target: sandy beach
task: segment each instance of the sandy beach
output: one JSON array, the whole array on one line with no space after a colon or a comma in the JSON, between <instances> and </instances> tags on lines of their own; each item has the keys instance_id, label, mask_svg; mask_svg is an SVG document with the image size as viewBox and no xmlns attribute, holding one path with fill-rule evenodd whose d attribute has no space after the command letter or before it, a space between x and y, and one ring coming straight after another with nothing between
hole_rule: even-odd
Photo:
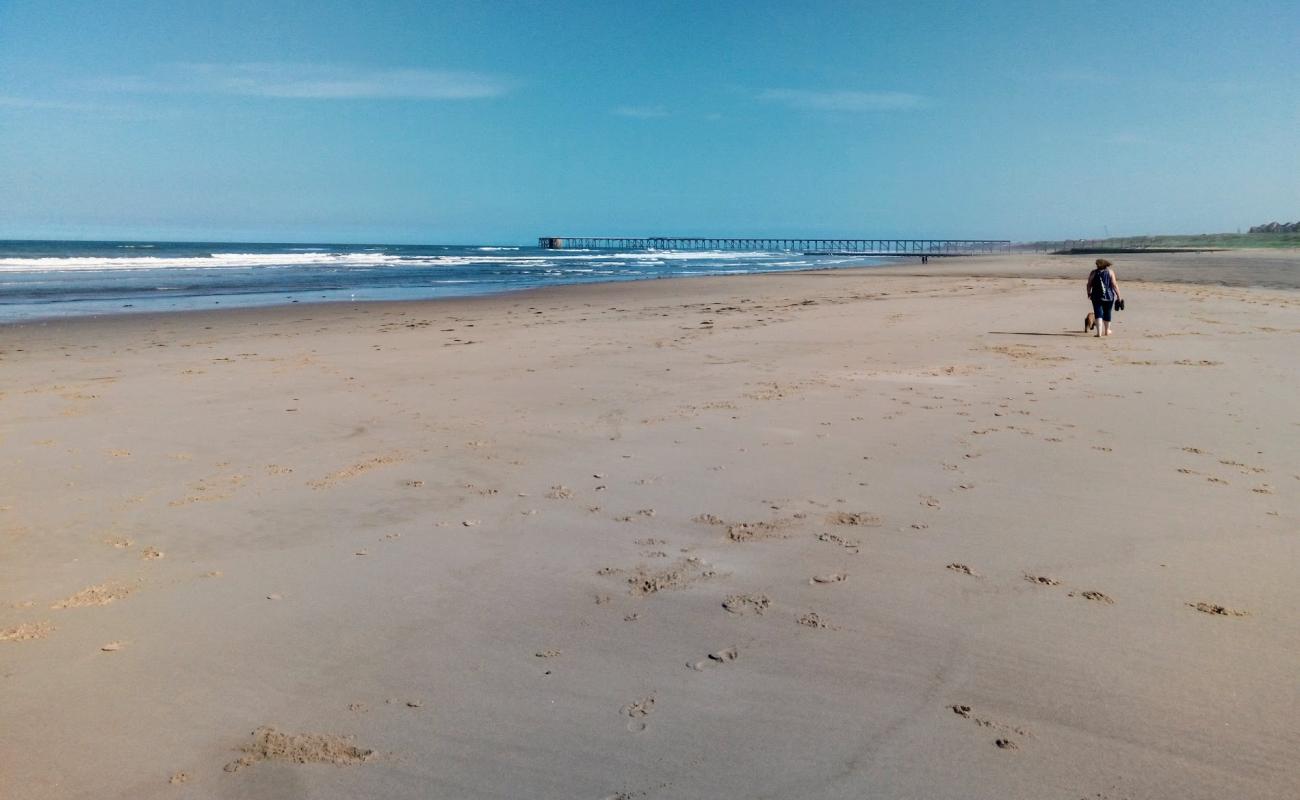
<instances>
[{"instance_id":1,"label":"sandy beach","mask_svg":"<svg viewBox=\"0 0 1300 800\"><path fill-rule=\"evenodd\" d=\"M574 798L1256 799L1300 797L1300 251L1113 257L1128 305L1107 340L1082 333L1088 257L1021 255L869 269L603 284L426 303L342 304L71 320L0 326L0 796L7 798Z\"/></svg>"}]
</instances>

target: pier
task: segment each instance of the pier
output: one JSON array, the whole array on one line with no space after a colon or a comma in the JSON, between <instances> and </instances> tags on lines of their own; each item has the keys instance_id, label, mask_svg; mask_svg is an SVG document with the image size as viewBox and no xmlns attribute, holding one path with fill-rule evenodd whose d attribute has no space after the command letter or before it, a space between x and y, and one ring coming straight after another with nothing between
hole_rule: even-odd
<instances>
[{"instance_id":1,"label":"pier","mask_svg":"<svg viewBox=\"0 0 1300 800\"><path fill-rule=\"evenodd\" d=\"M542 249L613 250L667 250L799 252L810 255L916 256L963 256L1011 252L1011 240L929 239L760 238L642 237L612 237L560 236L539 238L538 245Z\"/></svg>"}]
</instances>

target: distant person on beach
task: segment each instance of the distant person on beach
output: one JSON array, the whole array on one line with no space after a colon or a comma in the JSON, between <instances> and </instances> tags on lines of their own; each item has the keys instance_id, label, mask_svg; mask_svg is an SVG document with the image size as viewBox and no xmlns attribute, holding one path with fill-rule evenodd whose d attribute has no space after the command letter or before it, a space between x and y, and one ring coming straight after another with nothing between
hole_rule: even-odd
<instances>
[{"instance_id":1,"label":"distant person on beach","mask_svg":"<svg viewBox=\"0 0 1300 800\"><path fill-rule=\"evenodd\" d=\"M1087 279L1087 294L1093 305L1097 333L1097 337L1110 335L1112 314L1116 301L1120 299L1118 284L1111 262L1105 259L1096 259L1095 266Z\"/></svg>"}]
</instances>

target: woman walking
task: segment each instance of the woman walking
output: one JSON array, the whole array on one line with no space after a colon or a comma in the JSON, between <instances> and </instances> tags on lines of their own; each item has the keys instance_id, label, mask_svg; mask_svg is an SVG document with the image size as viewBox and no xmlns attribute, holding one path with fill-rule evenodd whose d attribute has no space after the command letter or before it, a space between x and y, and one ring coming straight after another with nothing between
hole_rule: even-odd
<instances>
[{"instance_id":1,"label":"woman walking","mask_svg":"<svg viewBox=\"0 0 1300 800\"><path fill-rule=\"evenodd\" d=\"M1111 262L1105 259L1096 259L1095 266L1087 279L1087 294L1093 305L1095 323L1098 337L1110 335L1112 314L1116 301L1120 299L1118 284Z\"/></svg>"}]
</instances>

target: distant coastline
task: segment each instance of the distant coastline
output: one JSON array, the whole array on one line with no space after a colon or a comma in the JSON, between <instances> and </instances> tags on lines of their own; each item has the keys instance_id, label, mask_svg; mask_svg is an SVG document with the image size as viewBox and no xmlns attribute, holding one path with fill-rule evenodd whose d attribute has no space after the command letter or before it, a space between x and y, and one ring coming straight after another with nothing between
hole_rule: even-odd
<instances>
[{"instance_id":1,"label":"distant coastline","mask_svg":"<svg viewBox=\"0 0 1300 800\"><path fill-rule=\"evenodd\" d=\"M1164 250L1169 251L1188 250L1282 248L1300 248L1300 232L1276 231L1270 232L1153 235L1076 239L1038 240L1017 245L1015 249L1046 251L1074 252L1091 251L1127 252Z\"/></svg>"}]
</instances>

